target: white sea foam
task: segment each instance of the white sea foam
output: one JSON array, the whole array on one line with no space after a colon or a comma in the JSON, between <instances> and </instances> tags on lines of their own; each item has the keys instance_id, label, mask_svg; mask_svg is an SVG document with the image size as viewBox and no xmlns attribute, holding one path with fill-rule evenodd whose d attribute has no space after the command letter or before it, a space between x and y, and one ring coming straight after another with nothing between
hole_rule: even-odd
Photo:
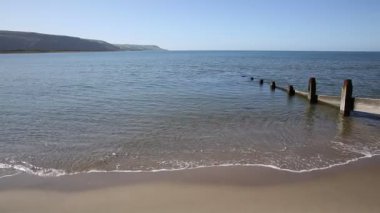
<instances>
[{"instance_id":1,"label":"white sea foam","mask_svg":"<svg viewBox=\"0 0 380 213\"><path fill-rule=\"evenodd\" d=\"M0 169L12 169L18 171L13 174L9 174L0 176L0 178L11 177L23 173L35 175L43 177L57 177L67 175L73 175L83 173L121 173L164 172L176 171L202 168L223 167L241 166L248 167L262 167L271 168L277 170L295 173L303 173L316 171L321 170L329 169L334 167L341 166L357 161L361 159L370 158L375 156L380 155L380 150L371 150L367 147L358 148L353 145L346 144L338 141L332 141L331 143L335 144L339 150L344 150L362 155L362 156L355 158L321 167L306 169L297 170L279 167L279 166L269 164L251 163L227 163L211 165L199 165L199 163L194 162L176 161L171 163L178 166L174 168L166 168L147 170L92 170L77 172L67 172L61 169L48 168L44 168L33 165L27 162L23 161L19 164L13 161L9 164L5 163L0 163ZM121 165L117 164L116 167L117 168ZM166 160L162 163L168 163Z\"/></svg>"},{"instance_id":2,"label":"white sea foam","mask_svg":"<svg viewBox=\"0 0 380 213\"><path fill-rule=\"evenodd\" d=\"M182 162L182 165L186 165L186 166L175 168L167 168L147 170L91 170L79 172L72 172L68 173L61 169L45 168L37 167L27 163L28 166L23 165L12 165L0 163L0 169L14 169L18 171L17 173L9 175L0 176L0 178L7 177L11 177L23 173L35 175L43 177L57 177L66 175L70 175L90 173L139 173L162 172L166 172L186 170L195 169L205 168L226 167L240 166L247 167L263 167L283 171L294 173L306 173L316 171L329 169L334 167L346 165L350 163L358 161L362 159L369 158L380 155L380 150L376 150L376 154L371 154L367 153L360 157L352 159L337 163L331 164L327 166L319 167L308 169L296 170L278 167L278 166L266 164L261 164L257 163L253 164L231 163L220 164L216 165L196 165L192 163L186 162ZM28 167L32 166L31 168Z\"/></svg>"},{"instance_id":3,"label":"white sea foam","mask_svg":"<svg viewBox=\"0 0 380 213\"><path fill-rule=\"evenodd\" d=\"M297 170L288 169L279 167L274 165L262 164L248 164L234 163L230 163L215 165L200 165L192 167L173 168L169 169L164 169L142 170L108 170L110 171L102 170L90 170L85 173L129 173L150 172L164 172L177 171L195 169L205 168L224 167L242 166L245 167L263 167L283 171L294 173L304 173L316 171L329 169L334 167L346 165L350 163L355 162L362 159L369 158L376 156L380 154L375 154L377 155L367 155L356 158L355 158L342 162L328 165L328 166L313 168L309 169Z\"/></svg>"},{"instance_id":4,"label":"white sea foam","mask_svg":"<svg viewBox=\"0 0 380 213\"><path fill-rule=\"evenodd\" d=\"M333 141L331 142L339 147L339 149L348 151L350 152L359 154L370 157L374 155L378 155L380 154L380 150L373 150L371 151L368 147L364 146L360 148L356 147L353 145L347 144L337 141Z\"/></svg>"},{"instance_id":5,"label":"white sea foam","mask_svg":"<svg viewBox=\"0 0 380 213\"><path fill-rule=\"evenodd\" d=\"M31 174L39 176L59 176L71 174L71 173L66 173L64 170L49 168L43 168L35 166L26 162L21 162L24 164L12 164L0 163L0 169L13 169L20 172L17 174L24 173ZM74 173L72 173L72 174L76 174Z\"/></svg>"}]
</instances>

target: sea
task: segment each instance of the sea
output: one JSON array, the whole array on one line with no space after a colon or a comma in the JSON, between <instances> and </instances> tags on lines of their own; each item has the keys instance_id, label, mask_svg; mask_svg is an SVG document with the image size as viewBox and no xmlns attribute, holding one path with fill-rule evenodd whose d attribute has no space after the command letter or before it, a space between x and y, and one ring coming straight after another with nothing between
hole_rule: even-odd
<instances>
[{"instance_id":1,"label":"sea","mask_svg":"<svg viewBox=\"0 0 380 213\"><path fill-rule=\"evenodd\" d=\"M127 52L89 52L0 54L0 178L10 178L15 175L28 174L43 176L57 176L93 172L152 172L207 167L240 165L245 166L264 166L291 172L306 172L333 167L380 154L380 117L355 112L349 117L343 117L337 108L322 104L310 105L306 99L297 96L291 97L281 90L272 91L268 84L259 85L259 78L268 82L274 80L279 85L292 85L298 90L306 91L309 77L316 77L318 94L339 96L344 79L352 79L354 97L380 98L380 52L298 52L276 51L153 51Z\"/></svg>"}]
</instances>

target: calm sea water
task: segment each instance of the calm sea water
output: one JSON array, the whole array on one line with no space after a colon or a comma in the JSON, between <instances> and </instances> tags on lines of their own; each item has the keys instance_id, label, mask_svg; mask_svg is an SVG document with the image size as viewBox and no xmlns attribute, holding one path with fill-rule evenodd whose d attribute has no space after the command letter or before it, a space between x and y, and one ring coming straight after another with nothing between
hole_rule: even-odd
<instances>
[{"instance_id":1,"label":"calm sea water","mask_svg":"<svg viewBox=\"0 0 380 213\"><path fill-rule=\"evenodd\" d=\"M271 92L268 85L260 86L256 78L273 79L284 85L291 83L298 89L306 90L308 78L315 75L318 82L318 94L339 95L343 79L352 78L355 96L380 98L380 53L318 52L169 52L104 52L81 53L17 54L0 55L0 176L25 172L40 175L54 175L101 170L124 170L143 171L237 164L249 165L260 164L295 171L301 171L327 167L360 158L380 154L380 118L357 115L342 119L337 109L323 105L310 106L305 99L297 97L290 98L282 91ZM255 81L249 81L251 76L256 77Z\"/></svg>"}]
</instances>

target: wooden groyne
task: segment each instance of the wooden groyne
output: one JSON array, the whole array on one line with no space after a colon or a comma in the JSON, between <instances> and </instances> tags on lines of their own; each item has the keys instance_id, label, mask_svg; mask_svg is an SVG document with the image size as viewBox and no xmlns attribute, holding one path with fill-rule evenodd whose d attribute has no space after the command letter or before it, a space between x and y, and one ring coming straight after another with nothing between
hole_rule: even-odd
<instances>
[{"instance_id":1,"label":"wooden groyne","mask_svg":"<svg viewBox=\"0 0 380 213\"><path fill-rule=\"evenodd\" d=\"M293 85L289 85L286 87L277 85L275 81L271 81L262 79L259 80L260 85L265 83L269 83L272 91L278 89L286 92L290 96L297 95L306 98L310 104L314 104L321 103L329 105L333 107L339 108L343 116L349 116L352 111L354 111L372 114L380 115L380 99L365 98L355 97L352 96L353 92L353 88L352 81L349 79L344 80L340 96L333 96L317 94L317 83L316 78L313 77L309 79L308 86L308 91L296 90Z\"/></svg>"}]
</instances>

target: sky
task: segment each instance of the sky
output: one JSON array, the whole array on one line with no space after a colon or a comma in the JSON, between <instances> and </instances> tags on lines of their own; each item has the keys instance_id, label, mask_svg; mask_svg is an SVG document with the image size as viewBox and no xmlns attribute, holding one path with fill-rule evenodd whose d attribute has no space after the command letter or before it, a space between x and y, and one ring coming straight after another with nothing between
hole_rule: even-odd
<instances>
[{"instance_id":1,"label":"sky","mask_svg":"<svg viewBox=\"0 0 380 213\"><path fill-rule=\"evenodd\" d=\"M334 51L380 51L380 0L101 0L0 0L0 30L25 31L74 36L102 40L112 43L145 44L156 44L163 48L173 50L301 50Z\"/></svg>"}]
</instances>

